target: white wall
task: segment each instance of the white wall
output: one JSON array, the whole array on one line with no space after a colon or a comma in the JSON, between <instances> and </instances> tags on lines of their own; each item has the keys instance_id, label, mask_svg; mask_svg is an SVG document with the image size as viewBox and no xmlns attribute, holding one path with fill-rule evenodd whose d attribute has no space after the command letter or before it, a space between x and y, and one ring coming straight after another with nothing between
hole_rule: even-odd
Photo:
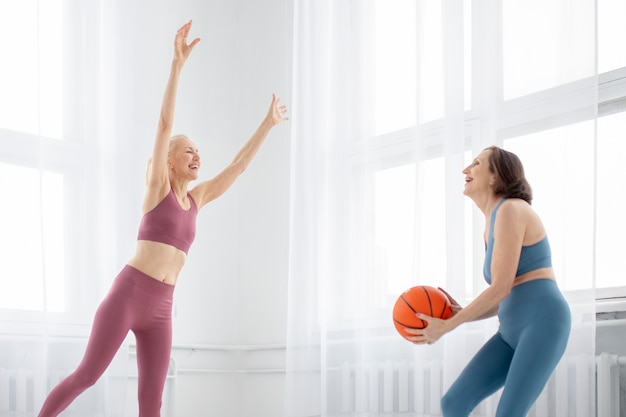
<instances>
[{"instance_id":1,"label":"white wall","mask_svg":"<svg viewBox=\"0 0 626 417\"><path fill-rule=\"evenodd\" d=\"M136 59L137 131L145 144L140 151L149 156L163 90L167 77L172 51L172 35L181 23L192 17L195 22L190 35L202 37L182 73L176 112L175 132L188 134L199 148L202 159L201 178L209 178L225 166L257 127L267 110L273 92L289 104L289 25L285 0L259 1L246 0L227 2L191 0L176 2L162 0L150 3L150 14L137 13L137 55ZM276 294L284 301L287 258L288 195L289 177L289 122L276 127L250 167L224 196L204 208L198 219L198 233L176 290L175 343L211 344L272 343L284 341L284 311L275 300Z\"/></svg>"},{"instance_id":2,"label":"white wall","mask_svg":"<svg viewBox=\"0 0 626 417\"><path fill-rule=\"evenodd\" d=\"M202 38L186 65L181 80L176 112L175 132L188 134L200 149L202 159L201 178L209 178L225 166L256 128L266 113L273 91L289 105L289 24L285 0L256 2L251 0L222 2L160 0L149 2L150 14L136 10L136 38L135 75L137 151L141 162L150 155L158 113L171 59L173 34L181 23L192 17L195 22L190 35ZM210 344L275 343L284 341L285 325L284 309L275 297L284 300L286 286L289 166L289 122L276 127L250 168L224 196L203 209L198 219L198 233L176 290L175 344ZM137 176L143 175L145 167L142 163ZM136 230L125 233L134 238ZM144 191L138 187L138 195Z\"/></svg>"},{"instance_id":3,"label":"white wall","mask_svg":"<svg viewBox=\"0 0 626 417\"><path fill-rule=\"evenodd\" d=\"M284 382L283 378L288 255L290 125L288 121L276 127L250 167L224 196L202 210L198 219L197 237L175 290L174 355L178 369L174 403L175 416L208 415L253 416L257 417L282 415ZM276 93L286 105L290 105L291 65L291 6L289 0L155 0L136 0L134 8L124 9L124 13L134 13L134 20L125 15L121 20L135 21L133 76L135 135L133 150L141 162L149 158L161 100L171 61L173 34L188 19L195 21L189 37L202 37L186 64L180 83L174 132L188 134L199 148L202 159L201 178L209 178L225 166L256 128L267 111L272 93ZM136 386L130 381L128 393L128 415L135 415ZM145 163L137 166L137 208L140 203ZM122 237L133 244L137 230L125 230ZM119 250L130 254L130 245ZM134 213L137 225L141 213Z\"/></svg>"}]
</instances>

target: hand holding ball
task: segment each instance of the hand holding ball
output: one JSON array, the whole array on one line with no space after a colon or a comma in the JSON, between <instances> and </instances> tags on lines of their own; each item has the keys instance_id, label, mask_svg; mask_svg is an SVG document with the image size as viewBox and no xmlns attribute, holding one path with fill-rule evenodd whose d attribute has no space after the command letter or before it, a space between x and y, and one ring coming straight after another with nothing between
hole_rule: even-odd
<instances>
[{"instance_id":1,"label":"hand holding ball","mask_svg":"<svg viewBox=\"0 0 626 417\"><path fill-rule=\"evenodd\" d=\"M445 293L438 289L430 286L416 286L407 290L398 297L393 310L393 320L397 331L405 338L416 336L406 332L404 328L417 329L422 329L427 327L427 323L423 320L415 316L418 312L433 317L443 319L447 319L453 316L453 312L451 303Z\"/></svg>"}]
</instances>

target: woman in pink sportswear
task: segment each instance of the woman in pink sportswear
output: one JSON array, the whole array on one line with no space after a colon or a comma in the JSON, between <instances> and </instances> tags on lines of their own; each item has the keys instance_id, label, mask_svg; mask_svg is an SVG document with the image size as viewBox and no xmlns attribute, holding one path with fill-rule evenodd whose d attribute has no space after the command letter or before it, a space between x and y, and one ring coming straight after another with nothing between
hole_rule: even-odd
<instances>
[{"instance_id":1,"label":"woman in pink sportswear","mask_svg":"<svg viewBox=\"0 0 626 417\"><path fill-rule=\"evenodd\" d=\"M80 394L95 383L107 368L129 331L135 333L137 353L139 417L159 417L162 395L169 364L172 338L171 316L173 292L179 274L185 262L188 250L195 237L197 212L200 208L223 194L248 166L275 125L287 119L285 106L273 94L268 112L258 128L236 155L232 162L213 178L199 183L188 191L189 183L198 178L200 159L197 148L188 137L180 135L171 137L178 81L185 62L200 39L187 43L187 37L193 22L189 21L175 34L174 55L160 113L152 156L147 173L147 188L143 203L143 217L140 224L135 253L115 279L110 290L96 311L88 344L83 358L76 370L59 383L49 394L42 407L38 417L56 417Z\"/></svg>"}]
</instances>

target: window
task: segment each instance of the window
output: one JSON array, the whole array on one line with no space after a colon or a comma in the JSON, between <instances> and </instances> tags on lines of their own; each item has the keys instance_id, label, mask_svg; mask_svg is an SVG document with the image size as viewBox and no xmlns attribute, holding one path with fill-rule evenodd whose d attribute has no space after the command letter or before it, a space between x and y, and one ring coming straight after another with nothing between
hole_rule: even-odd
<instances>
[{"instance_id":1,"label":"window","mask_svg":"<svg viewBox=\"0 0 626 417\"><path fill-rule=\"evenodd\" d=\"M626 48L623 47L623 41L626 37L626 27L623 23L623 18L626 14L626 2L623 0L603 0L598 2L597 14L598 18L597 28L598 34L598 72L602 74L613 70L626 68Z\"/></svg>"},{"instance_id":2,"label":"window","mask_svg":"<svg viewBox=\"0 0 626 417\"><path fill-rule=\"evenodd\" d=\"M623 287L626 282L625 275L623 271L622 257L626 251L626 242L624 238L626 234L626 223L623 219L623 207L618 202L621 194L626 188L626 180L619 170L623 166L626 155L626 142L623 137L626 130L626 111L598 118L597 175L596 187L597 211L596 275L597 279L596 284L598 288L606 288Z\"/></svg>"},{"instance_id":3,"label":"window","mask_svg":"<svg viewBox=\"0 0 626 417\"><path fill-rule=\"evenodd\" d=\"M378 2L374 14L375 24L374 39L376 55L375 62L375 124L374 129L377 134L387 133L394 130L411 127L416 123L417 106L416 99L417 64L415 51L417 47L416 42L416 29L415 24L416 2L409 0L391 0L383 4ZM387 104L394 103L393 107Z\"/></svg>"},{"instance_id":4,"label":"window","mask_svg":"<svg viewBox=\"0 0 626 417\"><path fill-rule=\"evenodd\" d=\"M375 187L374 196L375 257L376 273L378 279L387 283L385 294L398 294L406 289L406 277L414 276L413 256L416 244L414 232L416 181L416 168L414 164L410 164L387 169L376 172L374 176ZM383 306L387 300L383 299Z\"/></svg>"},{"instance_id":5,"label":"window","mask_svg":"<svg viewBox=\"0 0 626 417\"><path fill-rule=\"evenodd\" d=\"M594 121L584 121L577 123L505 140L502 146L518 155L523 162L526 175L533 189L534 198L533 207L541 216L546 228L551 245L553 266L558 277L560 287L565 290L577 290L589 288L593 285L593 264L591 255L594 249L594 177L595 165L593 161L594 149Z\"/></svg>"},{"instance_id":6,"label":"window","mask_svg":"<svg viewBox=\"0 0 626 417\"><path fill-rule=\"evenodd\" d=\"M3 289L0 293L0 308L24 310L63 312L65 305L64 283L65 269L64 245L59 243L64 241L64 212L63 199L64 191L62 175L37 169L0 163L0 188L5 196L11 196L9 203L0 205L0 228L3 232L0 241L0 265L2 265Z\"/></svg>"},{"instance_id":7,"label":"window","mask_svg":"<svg viewBox=\"0 0 626 417\"><path fill-rule=\"evenodd\" d=\"M493 141L520 155L535 196L533 205L547 225L553 251L553 262L563 289L568 291L583 290L594 286L611 290L613 295L626 296L626 286L619 261L626 248L622 238L626 233L626 224L615 201L615 190L626 190L624 176L614 173L626 156L626 92L626 51L621 42L626 36L626 29L619 17L626 13L626 0L597 1L597 62L599 81L595 80L595 65L593 27L568 27L561 34L553 24L556 19L572 26L581 20L592 26L592 19L578 20L575 16L594 16L591 2L573 3L563 0L547 4L540 0L525 2L506 0L496 14L502 19L500 40L493 41L501 53L493 53L502 69L491 81L501 102L501 111L526 112L514 121L507 114ZM376 57L384 62L376 66L376 129L372 144L378 149L388 140L395 144L386 148L380 167L372 174L375 204L374 224L378 272L384 271L388 301L405 289L416 275L436 283L445 267L445 242L435 240L444 236L445 206L439 204L443 199L445 165L444 160L445 136L443 120L445 97L446 22L450 17L441 1L377 2L376 37ZM463 21L465 133L469 136L481 134L475 123L481 109L472 107L472 54L486 53L475 49L472 36L481 31L471 29L477 22L472 1L464 1ZM593 111L577 113L562 103L569 99L559 94L578 82L596 84L600 92L597 123ZM466 204L466 247L478 247L472 243L472 202ZM466 253L467 276L476 275L480 266L471 264L472 254ZM561 63L581 60L587 64L565 67ZM405 38L411 34L424 41L418 44ZM418 194L430 203L421 205L415 198ZM414 216L421 210L428 210L427 217ZM415 145L416 131L424 144ZM423 224L415 224L416 218L428 218ZM416 266L413 261L416 252L421 261ZM559 18L565 10L572 19ZM399 45L393 52L387 51L389 45ZM465 158L472 158L467 150Z\"/></svg>"},{"instance_id":8,"label":"window","mask_svg":"<svg viewBox=\"0 0 626 417\"><path fill-rule=\"evenodd\" d=\"M585 10L586 5L591 7L591 2L574 3L567 0L558 0L547 2L536 0L520 2L513 0L504 0L502 4L502 31L503 99L507 100L537 92L588 77L593 74L594 54L595 49L592 45L596 41L588 34L593 33L593 27L581 27L575 28L562 25L578 25L582 22L593 24L593 19L577 19L576 15L594 16L595 10ZM588 66L578 65L563 66L563 62L581 62L580 55L581 51L589 51ZM564 11L573 15L569 20L560 18ZM560 27L555 26L554 22L560 22Z\"/></svg>"},{"instance_id":9,"label":"window","mask_svg":"<svg viewBox=\"0 0 626 417\"><path fill-rule=\"evenodd\" d=\"M0 45L6 60L0 71L0 92L0 128L23 133L58 139L63 139L62 125L63 117L63 58L64 54L62 38L63 34L63 15L62 0L49 0L43 1L24 0L4 3L0 7Z\"/></svg>"},{"instance_id":10,"label":"window","mask_svg":"<svg viewBox=\"0 0 626 417\"><path fill-rule=\"evenodd\" d=\"M70 212L65 202L77 183L76 169L67 164L78 155L66 147L68 143L64 130L64 107L69 99L65 94L64 79L65 61L69 56L64 49L64 13L62 0L25 0L17 2L3 2L0 6L0 49L11 64L0 66L0 128L0 187L4 196L0 211L0 262L2 266L0 286L0 310L64 312L71 308L69 294L69 266L66 258Z\"/></svg>"},{"instance_id":11,"label":"window","mask_svg":"<svg viewBox=\"0 0 626 417\"><path fill-rule=\"evenodd\" d=\"M374 135L381 135L440 119L444 112L444 50L442 1L387 0L374 2L373 20L374 66L374 81L375 87L374 100ZM471 64L470 66L472 25L471 18L471 3L465 1L462 20L464 47L463 67L464 87L464 109L469 110L471 101ZM418 45L418 39L422 40Z\"/></svg>"}]
</instances>

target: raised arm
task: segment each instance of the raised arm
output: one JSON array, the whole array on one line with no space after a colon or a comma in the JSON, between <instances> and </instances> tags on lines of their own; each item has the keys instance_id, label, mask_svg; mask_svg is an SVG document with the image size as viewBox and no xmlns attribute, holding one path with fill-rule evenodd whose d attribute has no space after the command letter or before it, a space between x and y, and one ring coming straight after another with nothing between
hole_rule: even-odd
<instances>
[{"instance_id":1,"label":"raised arm","mask_svg":"<svg viewBox=\"0 0 626 417\"><path fill-rule=\"evenodd\" d=\"M259 126L243 147L239 150L230 164L223 169L220 173L210 180L201 182L190 191L198 206L201 207L220 196L233 184L240 174L244 172L258 152L272 128L279 123L289 119L286 117L287 107L279 104L280 100L273 93L270 106L266 115Z\"/></svg>"},{"instance_id":2,"label":"raised arm","mask_svg":"<svg viewBox=\"0 0 626 417\"><path fill-rule=\"evenodd\" d=\"M169 180L167 164L169 145L174 120L175 104L179 80L182 69L191 52L200 39L196 38L191 43L187 43L187 37L193 22L189 21L177 31L174 42L174 54L166 87L164 92L162 104L158 122L154 146L150 164L148 168L147 177L148 190L144 204L150 206L155 198L158 202L163 196L163 192L169 188Z\"/></svg>"}]
</instances>

